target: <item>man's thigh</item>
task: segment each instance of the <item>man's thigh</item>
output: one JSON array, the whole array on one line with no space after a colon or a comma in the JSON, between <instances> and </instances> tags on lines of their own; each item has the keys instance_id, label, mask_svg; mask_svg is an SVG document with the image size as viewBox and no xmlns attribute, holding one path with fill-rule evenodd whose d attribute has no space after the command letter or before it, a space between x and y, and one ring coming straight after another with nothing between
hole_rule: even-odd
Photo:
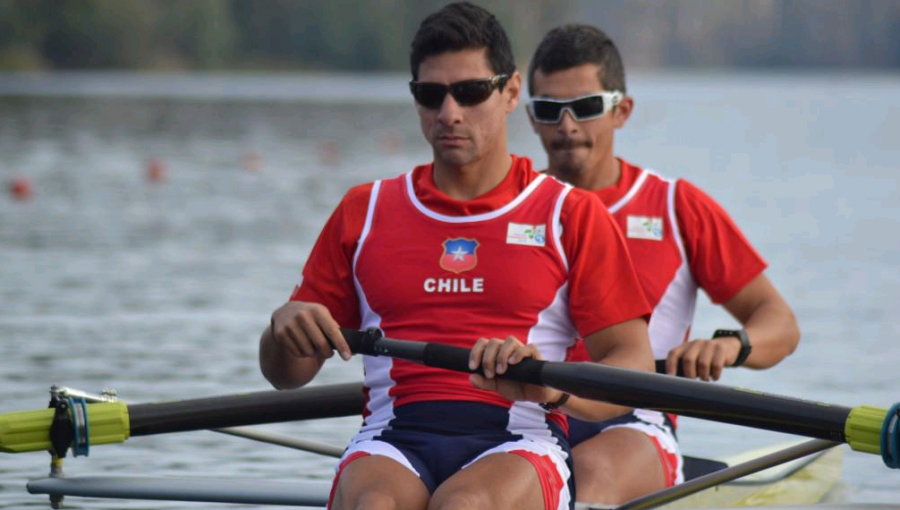
<instances>
[{"instance_id":1,"label":"man's thigh","mask_svg":"<svg viewBox=\"0 0 900 510\"><path fill-rule=\"evenodd\" d=\"M665 471L657 448L650 437L640 431L629 428L611 428L573 448L577 497L578 502L604 504L619 504L666 487Z\"/></svg>"},{"instance_id":2,"label":"man's thigh","mask_svg":"<svg viewBox=\"0 0 900 510\"><path fill-rule=\"evenodd\" d=\"M424 510L428 506L429 494L425 485L414 472L399 462L386 456L376 455L361 455L354 458L349 458L340 466L332 493L329 508L335 510L348 510L358 508L364 508L374 510Z\"/></svg>"},{"instance_id":3,"label":"man's thigh","mask_svg":"<svg viewBox=\"0 0 900 510\"><path fill-rule=\"evenodd\" d=\"M429 510L446 510L462 508L484 510L499 509L522 510L565 510L571 508L573 501L570 489L571 473L566 461L566 454L548 450L542 446L535 449L514 447L500 448L485 454L445 481L435 492L429 505Z\"/></svg>"}]
</instances>

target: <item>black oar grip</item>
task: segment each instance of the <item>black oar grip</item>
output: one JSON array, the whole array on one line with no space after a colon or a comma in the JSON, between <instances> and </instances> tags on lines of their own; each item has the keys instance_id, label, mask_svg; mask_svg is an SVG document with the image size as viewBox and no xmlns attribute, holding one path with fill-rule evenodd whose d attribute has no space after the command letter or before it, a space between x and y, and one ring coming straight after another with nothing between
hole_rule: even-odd
<instances>
[{"instance_id":1,"label":"black oar grip","mask_svg":"<svg viewBox=\"0 0 900 510\"><path fill-rule=\"evenodd\" d=\"M374 342L382 337L381 331L376 328L370 328L364 331L344 328L341 328L341 332L345 339L353 354L377 355L374 351Z\"/></svg>"},{"instance_id":2,"label":"black oar grip","mask_svg":"<svg viewBox=\"0 0 900 510\"><path fill-rule=\"evenodd\" d=\"M667 361L666 359L655 359L655 365L656 373L666 375L667 373L666 367ZM683 365L679 363L678 366L676 375L679 377L685 377L684 369Z\"/></svg>"},{"instance_id":3,"label":"black oar grip","mask_svg":"<svg viewBox=\"0 0 900 510\"><path fill-rule=\"evenodd\" d=\"M475 371L471 370L468 365L470 350L463 348L434 343L385 339L377 328L370 328L365 331L346 329L340 329L353 353L377 356L383 355L424 364L430 366L471 373L482 373L480 369ZM544 361L527 358L517 364L508 366L507 373L502 376L519 381L535 384L543 384L541 371Z\"/></svg>"},{"instance_id":4,"label":"black oar grip","mask_svg":"<svg viewBox=\"0 0 900 510\"><path fill-rule=\"evenodd\" d=\"M424 349L422 361L425 365L472 373L483 373L480 368L474 371L470 369L468 364L470 353L468 349L439 344L428 344ZM506 377L519 381L535 384L542 384L541 369L543 361L527 358L514 365L508 365L506 374L500 375L501 378Z\"/></svg>"},{"instance_id":5,"label":"black oar grip","mask_svg":"<svg viewBox=\"0 0 900 510\"><path fill-rule=\"evenodd\" d=\"M470 352L466 349L440 344L427 344L423 350L423 354L421 362L428 366L450 369L451 370L471 373L476 372L481 373L480 369L476 371L471 370L468 365Z\"/></svg>"},{"instance_id":6,"label":"black oar grip","mask_svg":"<svg viewBox=\"0 0 900 510\"><path fill-rule=\"evenodd\" d=\"M514 365L508 365L506 374L500 376L501 378L506 377L517 381L540 385L544 385L544 381L542 375L542 371L545 361L530 358L526 358Z\"/></svg>"}]
</instances>

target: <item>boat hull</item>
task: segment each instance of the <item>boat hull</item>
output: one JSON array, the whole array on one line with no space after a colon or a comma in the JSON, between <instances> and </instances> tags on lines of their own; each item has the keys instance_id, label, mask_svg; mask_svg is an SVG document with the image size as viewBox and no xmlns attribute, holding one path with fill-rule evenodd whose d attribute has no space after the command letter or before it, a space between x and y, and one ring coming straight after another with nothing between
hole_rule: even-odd
<instances>
[{"instance_id":1,"label":"boat hull","mask_svg":"<svg viewBox=\"0 0 900 510\"><path fill-rule=\"evenodd\" d=\"M110 498L302 506L325 506L330 488L330 481L277 482L265 480L228 480L197 477L178 477L85 476L65 478L44 478L30 481L27 486L29 493L61 495L94 498ZM840 479L843 450L839 447L749 476L742 480L723 484L697 493L662 507L668 509L703 509L769 505L801 505L821 502ZM749 451L741 455L722 460L730 466L771 452L784 446L773 447ZM610 506L579 504L578 509L604 509Z\"/></svg>"}]
</instances>

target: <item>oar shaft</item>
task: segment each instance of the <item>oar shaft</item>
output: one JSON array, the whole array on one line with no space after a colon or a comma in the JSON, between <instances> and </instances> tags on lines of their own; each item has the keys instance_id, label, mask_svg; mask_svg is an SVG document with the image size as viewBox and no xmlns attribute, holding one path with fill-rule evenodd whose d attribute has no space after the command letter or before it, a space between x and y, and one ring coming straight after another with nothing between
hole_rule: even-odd
<instances>
[{"instance_id":1,"label":"oar shaft","mask_svg":"<svg viewBox=\"0 0 900 510\"><path fill-rule=\"evenodd\" d=\"M155 403L128 405L132 436L137 436L290 421L338 417L361 414L364 406L364 397L357 382L323 387L312 387L289 391L265 391L238 395Z\"/></svg>"},{"instance_id":2,"label":"oar shaft","mask_svg":"<svg viewBox=\"0 0 900 510\"><path fill-rule=\"evenodd\" d=\"M675 414L840 442L845 442L845 427L851 408L775 395L728 386L590 363L572 364L553 363L547 362L541 369L542 380L546 384L582 397L606 401L626 406L647 408Z\"/></svg>"},{"instance_id":3,"label":"oar shaft","mask_svg":"<svg viewBox=\"0 0 900 510\"><path fill-rule=\"evenodd\" d=\"M233 427L229 428L211 429L211 431L261 442L333 457L340 458L343 452L343 448L318 442L304 440L294 437L247 427ZM56 389L60 395L67 397L80 397L91 403L106 402L115 402L117 398L107 390L101 395L94 394L66 387ZM355 397L353 393L362 394L362 385L346 385L346 391L344 397L351 400ZM348 415L356 414L352 406L348 411Z\"/></svg>"}]
</instances>

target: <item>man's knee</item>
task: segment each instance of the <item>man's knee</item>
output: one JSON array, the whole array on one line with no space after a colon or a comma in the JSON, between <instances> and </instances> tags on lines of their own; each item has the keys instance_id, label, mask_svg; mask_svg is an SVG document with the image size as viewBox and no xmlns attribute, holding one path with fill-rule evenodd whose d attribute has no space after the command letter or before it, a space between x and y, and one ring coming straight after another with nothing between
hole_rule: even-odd
<instances>
[{"instance_id":1,"label":"man's knee","mask_svg":"<svg viewBox=\"0 0 900 510\"><path fill-rule=\"evenodd\" d=\"M582 450L577 450L573 452L574 474L576 478L576 484L581 485L586 480L594 479L607 480L615 476L615 463L611 456L604 452L585 448Z\"/></svg>"},{"instance_id":2,"label":"man's knee","mask_svg":"<svg viewBox=\"0 0 900 510\"><path fill-rule=\"evenodd\" d=\"M490 496L479 491L454 491L447 493L436 493L431 499L428 506L428 510L492 510L497 508L496 503Z\"/></svg>"},{"instance_id":3,"label":"man's knee","mask_svg":"<svg viewBox=\"0 0 900 510\"><path fill-rule=\"evenodd\" d=\"M578 501L616 505L624 503L634 498L665 487L665 480L662 467L655 447L649 438L631 430L623 429L615 429L580 445L573 450L574 472Z\"/></svg>"},{"instance_id":4,"label":"man's knee","mask_svg":"<svg viewBox=\"0 0 900 510\"><path fill-rule=\"evenodd\" d=\"M362 489L351 496L343 497L338 491L329 510L424 510L428 502L428 495L427 491L410 490L409 492L393 493L389 490L375 489Z\"/></svg>"},{"instance_id":5,"label":"man's knee","mask_svg":"<svg viewBox=\"0 0 900 510\"><path fill-rule=\"evenodd\" d=\"M396 500L388 494L380 491L370 491L357 494L356 497L346 497L338 492L329 510L399 510L399 506Z\"/></svg>"}]
</instances>

